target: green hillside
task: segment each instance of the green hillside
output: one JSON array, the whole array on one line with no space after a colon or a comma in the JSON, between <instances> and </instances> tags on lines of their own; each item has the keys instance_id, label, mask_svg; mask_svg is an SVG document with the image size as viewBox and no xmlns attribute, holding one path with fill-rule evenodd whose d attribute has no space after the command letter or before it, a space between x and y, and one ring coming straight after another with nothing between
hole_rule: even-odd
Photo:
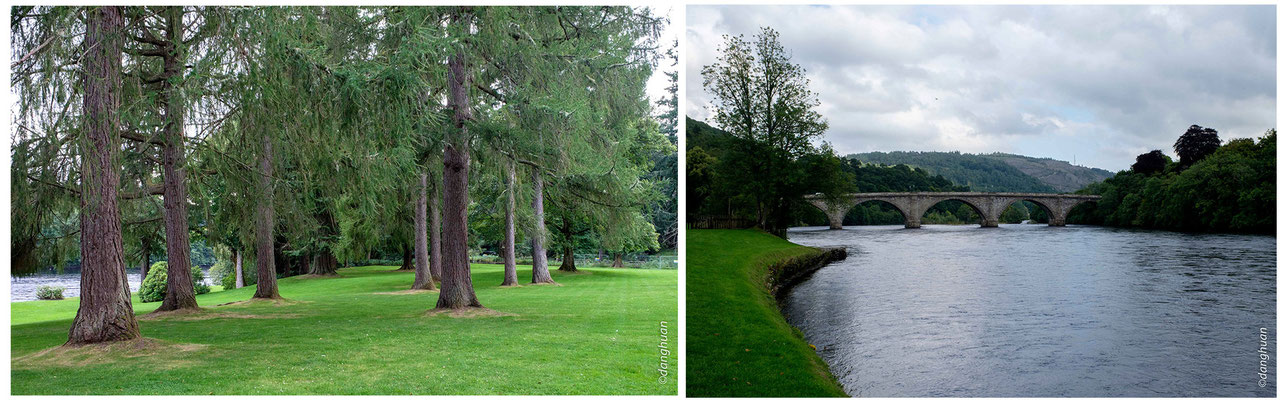
<instances>
[{"instance_id":1,"label":"green hillside","mask_svg":"<svg viewBox=\"0 0 1288 400\"><path fill-rule=\"evenodd\" d=\"M1072 192L1082 188L1091 183L1102 181L1114 175L1114 173L1103 169L1077 166L1066 161L1056 160L1048 158L1037 158L1005 153L994 153L982 156L1001 160L1025 173L1062 192Z\"/></svg>"},{"instance_id":2,"label":"green hillside","mask_svg":"<svg viewBox=\"0 0 1288 400\"><path fill-rule=\"evenodd\" d=\"M851 154L845 157L866 162L890 165L905 164L922 168L933 174L944 176L956 184L968 186L977 191L996 192L1071 192L1093 182L1097 182L1113 175L1108 171L1071 165L1064 161L1035 158L1003 153L997 153L981 155L956 152L917 152L895 151Z\"/></svg>"}]
</instances>

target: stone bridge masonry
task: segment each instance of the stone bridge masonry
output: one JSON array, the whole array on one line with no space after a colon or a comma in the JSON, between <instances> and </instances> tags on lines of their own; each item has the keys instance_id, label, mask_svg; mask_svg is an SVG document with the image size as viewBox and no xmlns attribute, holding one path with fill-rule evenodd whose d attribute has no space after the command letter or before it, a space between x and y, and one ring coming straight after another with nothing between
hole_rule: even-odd
<instances>
[{"instance_id":1,"label":"stone bridge masonry","mask_svg":"<svg viewBox=\"0 0 1288 400\"><path fill-rule=\"evenodd\" d=\"M844 195L838 199L831 201L821 194L807 195L805 199L826 214L831 229L841 229L843 218L850 209L860 204L870 201L881 201L891 204L903 214L906 228L920 228L921 219L927 210L936 204L948 200L958 200L970 205L982 218L981 227L997 227L1001 213L1014 203L1025 199L1041 206L1048 215L1050 226L1064 226L1066 217L1073 207L1084 202L1100 200L1100 196L1090 195L1036 193L937 192L886 192L884 193L856 193Z\"/></svg>"}]
</instances>

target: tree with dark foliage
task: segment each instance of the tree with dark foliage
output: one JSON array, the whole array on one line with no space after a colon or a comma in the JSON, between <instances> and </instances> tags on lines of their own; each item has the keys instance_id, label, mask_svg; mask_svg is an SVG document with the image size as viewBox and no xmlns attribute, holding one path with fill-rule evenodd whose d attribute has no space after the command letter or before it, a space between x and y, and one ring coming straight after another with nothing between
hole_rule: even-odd
<instances>
[{"instance_id":1,"label":"tree with dark foliage","mask_svg":"<svg viewBox=\"0 0 1288 400\"><path fill-rule=\"evenodd\" d=\"M1175 143L1174 148L1180 159L1179 163L1181 168L1186 168L1213 153L1222 145L1217 130L1210 128L1206 128L1196 125L1191 125L1185 133L1181 135Z\"/></svg>"},{"instance_id":2,"label":"tree with dark foliage","mask_svg":"<svg viewBox=\"0 0 1288 400\"><path fill-rule=\"evenodd\" d=\"M1140 155L1136 158L1136 162L1131 166L1132 172L1143 174L1150 175L1165 171L1166 165L1172 163L1171 159L1160 150L1155 150Z\"/></svg>"}]
</instances>

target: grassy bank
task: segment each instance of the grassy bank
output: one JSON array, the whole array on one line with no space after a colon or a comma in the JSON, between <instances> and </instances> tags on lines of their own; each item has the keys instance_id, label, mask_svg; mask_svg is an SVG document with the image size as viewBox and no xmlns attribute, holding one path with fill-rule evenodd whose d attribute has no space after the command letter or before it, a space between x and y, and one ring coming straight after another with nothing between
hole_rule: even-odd
<instances>
[{"instance_id":1,"label":"grassy bank","mask_svg":"<svg viewBox=\"0 0 1288 400\"><path fill-rule=\"evenodd\" d=\"M562 285L501 288L502 266L474 265L472 278L482 304L506 315L472 318L424 315L435 304L437 293L395 294L410 286L413 273L383 266L342 269L337 278L291 278L279 280L281 296L296 302L287 304L215 305L250 299L254 287L198 295L198 301L217 316L209 319L140 320L143 335L183 349L142 356L96 360L91 357L28 357L33 354L64 343L78 299L11 303L12 394L515 394L676 394L674 379L659 384L659 326L663 320L673 332L678 313L676 270L590 269L572 275L551 271ZM134 307L141 316L161 303L139 304ZM520 268L520 282L530 281L530 272Z\"/></svg>"},{"instance_id":2,"label":"grassy bank","mask_svg":"<svg viewBox=\"0 0 1288 400\"><path fill-rule=\"evenodd\" d=\"M845 396L844 391L829 372L825 363L803 339L800 332L786 322L765 285L769 264L794 258L818 255L819 250L794 244L766 233L752 230L687 230L686 288L687 332L687 395L697 397L802 397Z\"/></svg>"}]
</instances>

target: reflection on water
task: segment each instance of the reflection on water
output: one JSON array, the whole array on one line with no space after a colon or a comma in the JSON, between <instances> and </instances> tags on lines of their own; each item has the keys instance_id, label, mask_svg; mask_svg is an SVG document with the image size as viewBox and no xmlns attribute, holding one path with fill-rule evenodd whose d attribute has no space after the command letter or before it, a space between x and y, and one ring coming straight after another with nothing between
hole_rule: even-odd
<instances>
[{"instance_id":1,"label":"reflection on water","mask_svg":"<svg viewBox=\"0 0 1288 400\"><path fill-rule=\"evenodd\" d=\"M899 226L792 229L789 240L809 246L847 246L850 256L819 271L790 292L783 309L791 323L801 328L852 396L1090 396L1274 396L1274 359L1269 362L1271 374L1265 388L1258 387L1258 331L1263 327L1270 330L1269 351L1273 356L1275 317L1275 238L1270 236L1191 234L1075 226L1056 228L1040 225L1003 225L1000 229L965 226L927 226L917 230Z\"/></svg>"}]
</instances>

